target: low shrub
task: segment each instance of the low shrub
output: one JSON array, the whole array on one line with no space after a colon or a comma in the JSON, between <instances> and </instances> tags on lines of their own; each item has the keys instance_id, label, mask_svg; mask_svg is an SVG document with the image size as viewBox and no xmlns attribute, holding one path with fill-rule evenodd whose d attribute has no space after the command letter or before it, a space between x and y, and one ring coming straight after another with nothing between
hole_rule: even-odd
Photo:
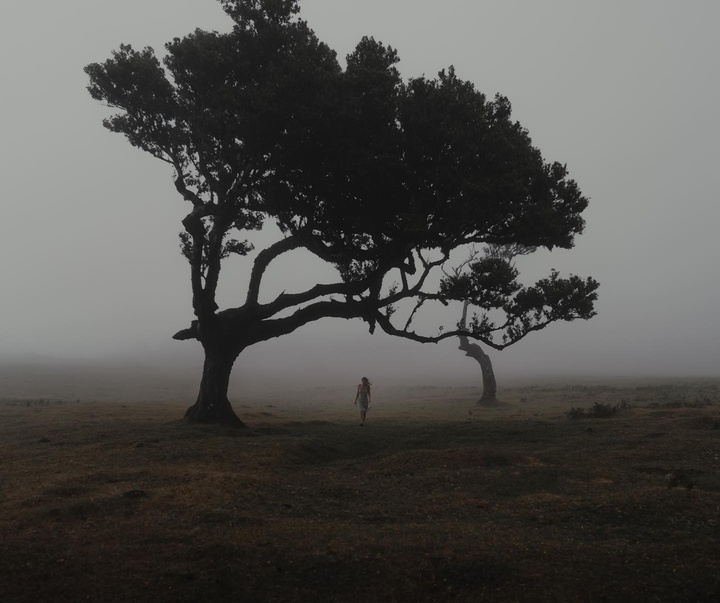
<instances>
[{"instance_id":1,"label":"low shrub","mask_svg":"<svg viewBox=\"0 0 720 603\"><path fill-rule=\"evenodd\" d=\"M595 403L592 408L590 414L592 418L608 418L613 416L617 414L618 408L617 404L614 406L610 404Z\"/></svg>"},{"instance_id":2,"label":"low shrub","mask_svg":"<svg viewBox=\"0 0 720 603\"><path fill-rule=\"evenodd\" d=\"M576 408L572 407L566 414L567 418L572 419L581 419L587 417L585 410L581 408Z\"/></svg>"},{"instance_id":3,"label":"low shrub","mask_svg":"<svg viewBox=\"0 0 720 603\"><path fill-rule=\"evenodd\" d=\"M597 418L608 418L616 415L621 405L604 404L596 402L590 409L572 408L566 414L567 418L572 419ZM629 405L622 404L622 408L627 408Z\"/></svg>"}]
</instances>

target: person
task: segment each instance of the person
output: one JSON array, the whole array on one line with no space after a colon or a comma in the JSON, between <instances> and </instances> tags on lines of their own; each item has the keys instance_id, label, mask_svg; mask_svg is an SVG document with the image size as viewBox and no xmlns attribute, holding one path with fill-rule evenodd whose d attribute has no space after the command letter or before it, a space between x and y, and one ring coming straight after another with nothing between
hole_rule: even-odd
<instances>
[{"instance_id":1,"label":"person","mask_svg":"<svg viewBox=\"0 0 720 603\"><path fill-rule=\"evenodd\" d=\"M356 396L354 404L358 405L360 416L360 426L363 426L365 421L368 408L371 402L371 385L367 377L363 377L362 381L359 385L358 383Z\"/></svg>"}]
</instances>

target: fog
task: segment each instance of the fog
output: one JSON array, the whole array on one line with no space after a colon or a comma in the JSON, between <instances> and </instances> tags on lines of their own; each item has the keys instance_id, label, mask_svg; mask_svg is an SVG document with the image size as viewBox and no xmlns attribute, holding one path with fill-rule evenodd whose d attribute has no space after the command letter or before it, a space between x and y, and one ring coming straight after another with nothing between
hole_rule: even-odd
<instances>
[{"instance_id":1,"label":"fog","mask_svg":"<svg viewBox=\"0 0 720 603\"><path fill-rule=\"evenodd\" d=\"M596 278L601 284L595 319L552 325L502 352L491 352L498 380L537 376L718 375L720 328L715 316L719 296L717 171L720 164L720 83L718 75L720 5L713 0L580 3L572 0L489 2L474 0L302 0L302 15L319 36L344 57L364 34L397 48L403 77L434 74L450 65L487 95L505 94L547 161L564 162L591 203L585 215L588 227L571 251L538 252L517 262L528 284L552 270ZM171 169L100 125L108 110L88 96L84 65L105 59L121 42L161 51L165 42L199 28L226 30L230 24L215 0L73 0L33 3L22 0L3 0L0 11L2 93L0 103L2 191L0 229L0 276L2 283L0 326L0 363L124 365L200 378L201 348L197 342L174 342L170 336L192 320L188 266L179 253L177 234L188 207L173 190ZM243 352L236 366L236 389L243 383L354 384L365 374L375 382L479 383L479 367L450 341L425 345L370 333L361 321L326 320ZM327 271L299 253L273 269L271 290L295 290L327 278ZM240 304L248 266L233 260L223 269L220 299L224 307ZM432 318L439 324L452 325L459 317L449 312Z\"/></svg>"}]
</instances>

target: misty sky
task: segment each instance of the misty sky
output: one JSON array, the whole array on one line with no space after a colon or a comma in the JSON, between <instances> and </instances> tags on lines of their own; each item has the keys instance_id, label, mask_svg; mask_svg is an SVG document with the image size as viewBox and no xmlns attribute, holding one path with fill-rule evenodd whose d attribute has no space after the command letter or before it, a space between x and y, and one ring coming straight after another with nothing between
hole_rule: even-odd
<instances>
[{"instance_id":1,"label":"misty sky","mask_svg":"<svg viewBox=\"0 0 720 603\"><path fill-rule=\"evenodd\" d=\"M302 0L302 15L319 36L344 58L364 34L397 48L403 76L433 75L449 65L487 95L505 94L547 161L563 161L591 203L585 215L587 228L572 251L537 253L518 262L528 283L546 275L552 268L600 280L598 315L590 321L553 325L503 352L491 352L499 378L510 374L653 375L720 374L720 322L716 316L720 291L718 173L720 166L720 36L720 4L716 0L494 1L472 0ZM198 342L174 342L169 337L192 319L188 267L178 250L177 232L188 207L174 191L170 167L132 147L123 137L107 132L100 123L109 111L88 96L84 65L106 59L121 42L162 51L165 42L197 28L227 30L230 23L215 0L2 0L0 7L0 141L2 188L0 223L0 357L31 354L83 359L129 357L153 363L185 358L201 360ZM302 375L318 382L337 378L355 383L363 373L381 381L395 374L427 383L451 378L477 378L479 369L450 342L430 346L367 333L363 323L332 320L307 327L286 338L245 351L236 364L239 374L253 375L264 366L290 379ZM294 256L274 272L277 288L302 288L301 269L312 279L327 274L303 256ZM220 298L225 305L239 304L247 272L240 264L225 267ZM458 317L448 316L441 321L450 326Z\"/></svg>"}]
</instances>

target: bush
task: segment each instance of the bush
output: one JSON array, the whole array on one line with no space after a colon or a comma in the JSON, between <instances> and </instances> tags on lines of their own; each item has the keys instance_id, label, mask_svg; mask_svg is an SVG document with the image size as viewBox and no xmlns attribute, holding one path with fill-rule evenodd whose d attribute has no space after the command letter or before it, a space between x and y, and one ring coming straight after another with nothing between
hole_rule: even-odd
<instances>
[{"instance_id":1,"label":"bush","mask_svg":"<svg viewBox=\"0 0 720 603\"><path fill-rule=\"evenodd\" d=\"M565 415L570 419L597 418L608 418L616 415L620 405L603 404L601 403L596 403L588 410L577 408L573 408Z\"/></svg>"},{"instance_id":2,"label":"bush","mask_svg":"<svg viewBox=\"0 0 720 603\"><path fill-rule=\"evenodd\" d=\"M565 415L570 419L581 419L586 417L586 413L584 409L578 408L571 408Z\"/></svg>"},{"instance_id":3,"label":"bush","mask_svg":"<svg viewBox=\"0 0 720 603\"><path fill-rule=\"evenodd\" d=\"M591 410L591 416L594 418L606 418L614 416L617 412L618 409L617 405L595 403Z\"/></svg>"}]
</instances>

